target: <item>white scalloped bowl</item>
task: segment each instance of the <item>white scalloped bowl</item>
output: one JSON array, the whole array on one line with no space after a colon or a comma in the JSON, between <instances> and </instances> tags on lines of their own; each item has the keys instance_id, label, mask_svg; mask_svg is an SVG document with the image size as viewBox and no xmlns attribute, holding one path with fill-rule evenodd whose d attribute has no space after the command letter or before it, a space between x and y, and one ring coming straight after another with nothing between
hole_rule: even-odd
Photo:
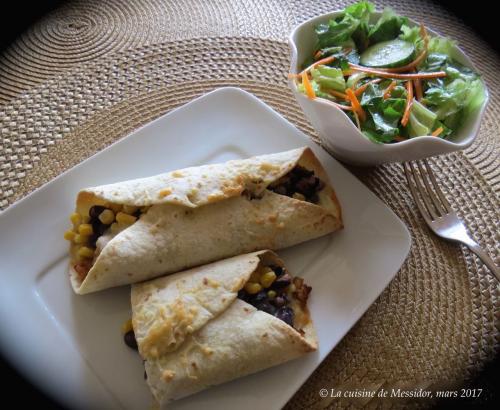
<instances>
[{"instance_id":1,"label":"white scalloped bowl","mask_svg":"<svg viewBox=\"0 0 500 410\"><path fill-rule=\"evenodd\" d=\"M324 145L340 160L353 164L366 166L392 162L415 160L465 149L472 144L479 130L480 125L489 97L486 86L484 86L485 97L483 103L470 112L457 131L453 133L449 140L428 136L422 136L391 144L378 144L371 141L361 133L355 125L342 110L322 101L312 100L297 90L295 82L292 78L289 85L303 111L319 135ZM338 16L342 11L337 11L330 13L324 14L308 20L296 27L292 32L289 38L291 50L291 65L290 72L295 74L301 71L301 67L304 61L313 53L316 41L315 26ZM458 62L475 70L471 60L456 46L451 57ZM439 35L431 30L427 30L434 36ZM409 20L411 25L415 25L415 21ZM381 13L374 13L375 18Z\"/></svg>"}]
</instances>

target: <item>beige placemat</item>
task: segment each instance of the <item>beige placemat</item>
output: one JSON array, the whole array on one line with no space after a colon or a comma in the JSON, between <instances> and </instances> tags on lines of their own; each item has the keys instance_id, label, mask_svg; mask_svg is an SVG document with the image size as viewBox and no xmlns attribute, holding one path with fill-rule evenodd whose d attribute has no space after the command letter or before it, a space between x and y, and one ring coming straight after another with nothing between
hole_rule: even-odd
<instances>
[{"instance_id":1,"label":"beige placemat","mask_svg":"<svg viewBox=\"0 0 500 410\"><path fill-rule=\"evenodd\" d=\"M293 25L311 16L343 6L311 1L274 1L218 2L98 1L69 3L30 29L0 60L0 95L4 104L0 108L0 208L4 208L42 184L140 126L203 93L225 85L239 86L261 98L317 141L317 135L303 116L286 85L286 77L289 61L286 36ZM412 235L413 243L409 258L388 288L289 403L287 408L402 406L401 401L359 399L353 402L319 398L319 388L429 388L458 385L482 367L498 351L500 326L498 288L477 259L466 250L438 239L430 233L414 206L400 166L393 164L369 169L351 169L406 223ZM495 190L499 185L498 131L500 108L497 74L500 64L494 53L458 21L431 3L419 2L396 3L393 8L460 40L491 88L491 100L477 142L465 152L433 159L432 163L454 207L467 222L477 240L499 261L499 203ZM416 407L428 405L427 401L417 400L411 404Z\"/></svg>"}]
</instances>

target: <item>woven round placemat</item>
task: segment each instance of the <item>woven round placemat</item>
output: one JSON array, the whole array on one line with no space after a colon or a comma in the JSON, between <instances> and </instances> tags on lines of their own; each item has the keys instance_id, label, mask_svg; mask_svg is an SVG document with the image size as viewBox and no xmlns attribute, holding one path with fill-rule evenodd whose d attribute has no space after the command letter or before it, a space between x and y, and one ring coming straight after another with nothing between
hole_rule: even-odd
<instances>
[{"instance_id":1,"label":"woven round placemat","mask_svg":"<svg viewBox=\"0 0 500 410\"><path fill-rule=\"evenodd\" d=\"M306 18L344 5L309 1L252 1L207 3L187 1L174 3L154 1L128 2L115 1L70 3L41 21L20 38L0 60L0 91L4 104L0 108L0 210L66 170L142 125L208 91L227 85L238 86L258 96L317 141L317 136L302 114L286 84L289 59L286 37L292 26ZM350 169L405 222L411 232L413 243L408 259L387 289L287 405L288 409L340 407L401 406L401 401L357 399L353 402L319 398L319 388L441 388L458 386L477 372L498 351L500 323L497 285L478 260L466 250L433 236L416 210L399 163L375 168ZM499 203L495 190L499 185L498 131L500 111L500 97L496 91L492 95L477 142L467 151L432 159L432 165L450 201L478 240L499 262ZM499 61L491 51L456 19L431 3L421 2L393 3L395 9L459 40L476 64L492 91L498 89ZM420 407L429 405L429 401L415 400L405 406Z\"/></svg>"}]
</instances>

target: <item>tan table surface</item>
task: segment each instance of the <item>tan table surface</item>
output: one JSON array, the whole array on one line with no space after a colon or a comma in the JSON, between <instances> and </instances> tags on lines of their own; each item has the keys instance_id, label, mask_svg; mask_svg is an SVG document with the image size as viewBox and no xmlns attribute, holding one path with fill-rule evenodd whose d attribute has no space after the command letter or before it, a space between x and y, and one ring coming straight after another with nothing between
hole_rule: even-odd
<instances>
[{"instance_id":1,"label":"tan table surface","mask_svg":"<svg viewBox=\"0 0 500 410\"><path fill-rule=\"evenodd\" d=\"M44 183L147 122L215 88L227 85L240 86L264 100L317 141L316 134L301 112L287 87L286 78L289 63L288 34L295 25L315 15L342 8L347 2L303 0L227 0L209 1L195 0L167 1L84 0L69 2L40 20L24 33L0 58L0 211ZM441 240L432 235L421 218L408 191L400 164L389 164L379 168L350 169L403 220L411 232L413 244L408 258L394 280L368 311L291 400L286 409L341 407L400 407L404 402L375 399L349 402L320 398L318 392L323 387L376 389L381 387L434 388L457 387L475 374L498 352L500 323L498 286L478 260L465 248ZM500 104L499 85L500 61L495 53L461 21L433 3L424 1L379 1L378 9L389 3L397 11L457 40L482 74L490 91L490 101L477 141L465 151L432 159L432 164L451 203L467 223L475 238L500 262L499 252L500 234L498 190L500 186L499 133ZM405 404L412 407L428 406L429 402L418 400Z\"/></svg>"}]
</instances>

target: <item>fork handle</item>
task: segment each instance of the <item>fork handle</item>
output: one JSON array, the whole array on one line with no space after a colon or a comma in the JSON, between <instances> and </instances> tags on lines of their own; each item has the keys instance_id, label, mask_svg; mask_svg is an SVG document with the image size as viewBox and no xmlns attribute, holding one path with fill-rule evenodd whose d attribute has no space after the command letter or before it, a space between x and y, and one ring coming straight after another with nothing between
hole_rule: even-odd
<instances>
[{"instance_id":1,"label":"fork handle","mask_svg":"<svg viewBox=\"0 0 500 410\"><path fill-rule=\"evenodd\" d=\"M491 258L476 242L471 239L462 242L473 252L474 252L496 277L499 282L500 280L500 268L495 264Z\"/></svg>"}]
</instances>

